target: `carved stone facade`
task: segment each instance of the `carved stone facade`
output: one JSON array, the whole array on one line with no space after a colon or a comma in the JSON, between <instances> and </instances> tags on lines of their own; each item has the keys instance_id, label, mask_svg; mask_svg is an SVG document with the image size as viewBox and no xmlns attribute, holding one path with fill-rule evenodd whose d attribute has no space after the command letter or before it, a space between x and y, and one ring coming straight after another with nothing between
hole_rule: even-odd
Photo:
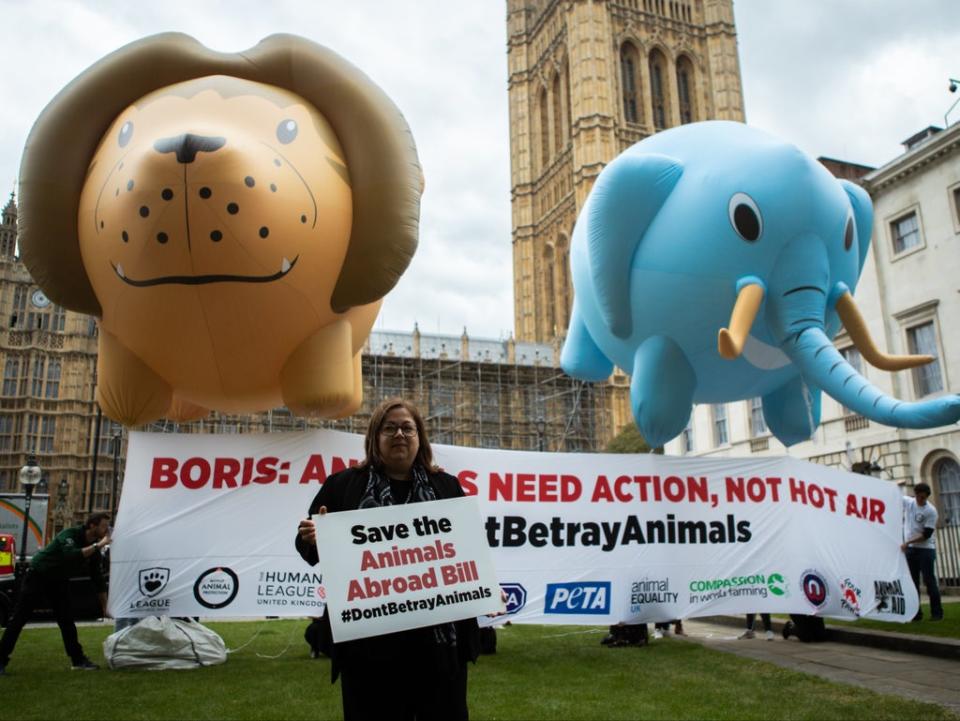
<instances>
[{"instance_id":1,"label":"carved stone facade","mask_svg":"<svg viewBox=\"0 0 960 721\"><path fill-rule=\"evenodd\" d=\"M569 244L574 223L597 175L609 161L629 146L659 130L688 122L710 119L744 120L732 0L508 0L508 58L511 147L511 188L516 338L547 343L566 332L573 292L569 269Z\"/></svg>"}]
</instances>

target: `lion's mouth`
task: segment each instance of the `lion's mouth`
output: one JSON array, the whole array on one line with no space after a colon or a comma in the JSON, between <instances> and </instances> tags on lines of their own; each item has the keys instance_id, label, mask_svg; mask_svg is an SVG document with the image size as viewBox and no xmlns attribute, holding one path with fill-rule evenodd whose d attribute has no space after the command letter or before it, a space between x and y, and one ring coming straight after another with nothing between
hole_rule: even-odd
<instances>
[{"instance_id":1,"label":"lion's mouth","mask_svg":"<svg viewBox=\"0 0 960 721\"><path fill-rule=\"evenodd\" d=\"M121 265L111 263L116 275L127 284L136 287L146 287L169 284L196 285L229 282L252 283L269 283L282 278L290 272L297 262L299 254L291 261L284 257L278 272L269 275L255 276L224 274L190 275L178 275L139 280L127 277Z\"/></svg>"}]
</instances>

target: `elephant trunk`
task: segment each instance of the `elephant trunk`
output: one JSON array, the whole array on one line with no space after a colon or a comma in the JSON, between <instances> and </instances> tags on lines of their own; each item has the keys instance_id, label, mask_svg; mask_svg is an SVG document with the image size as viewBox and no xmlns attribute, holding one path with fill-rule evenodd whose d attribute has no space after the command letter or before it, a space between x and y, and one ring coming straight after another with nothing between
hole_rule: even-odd
<instances>
[{"instance_id":1,"label":"elephant trunk","mask_svg":"<svg viewBox=\"0 0 960 721\"><path fill-rule=\"evenodd\" d=\"M870 383L843 358L823 331L821 324L811 324L784 339L781 348L797 366L806 382L819 388L851 410L881 424L906 428L930 428L954 423L960 420L960 396L952 395L921 402L905 402L889 396Z\"/></svg>"}]
</instances>

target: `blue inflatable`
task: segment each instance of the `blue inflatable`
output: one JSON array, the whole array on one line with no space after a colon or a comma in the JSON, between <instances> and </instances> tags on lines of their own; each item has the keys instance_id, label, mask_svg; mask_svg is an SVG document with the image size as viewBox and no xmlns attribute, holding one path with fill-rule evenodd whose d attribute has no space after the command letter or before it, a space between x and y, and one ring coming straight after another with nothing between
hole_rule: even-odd
<instances>
[{"instance_id":1,"label":"blue inflatable","mask_svg":"<svg viewBox=\"0 0 960 721\"><path fill-rule=\"evenodd\" d=\"M572 240L571 262L575 301L560 364L569 375L586 380L605 380L615 364L631 375L631 407L639 430L651 446L660 446L686 428L693 403L720 403L761 396L765 420L772 433L788 446L809 438L819 424L821 390L870 420L897 427L928 428L960 420L960 396L952 395L910 404L881 393L844 360L831 341L843 323L865 361L885 370L899 370L932 361L929 356L888 356L875 347L852 297L868 251L872 225L872 203L860 186L833 177L823 166L792 145L743 124L717 121L686 125L651 136L622 153L601 172L579 216Z\"/></svg>"}]
</instances>

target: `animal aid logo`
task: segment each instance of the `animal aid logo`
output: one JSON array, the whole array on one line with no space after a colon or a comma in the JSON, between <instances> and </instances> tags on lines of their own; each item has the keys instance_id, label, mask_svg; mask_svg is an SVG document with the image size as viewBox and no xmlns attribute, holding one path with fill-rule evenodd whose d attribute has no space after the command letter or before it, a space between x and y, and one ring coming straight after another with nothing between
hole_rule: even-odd
<instances>
[{"instance_id":1,"label":"animal aid logo","mask_svg":"<svg viewBox=\"0 0 960 721\"><path fill-rule=\"evenodd\" d=\"M829 597L829 591L828 586L822 575L816 570L808 569L802 573L800 584L805 597L814 608L819 609L824 607Z\"/></svg>"},{"instance_id":2,"label":"animal aid logo","mask_svg":"<svg viewBox=\"0 0 960 721\"><path fill-rule=\"evenodd\" d=\"M575 582L547 584L544 610L544 614L607 615L610 611L611 584L608 580L600 582Z\"/></svg>"},{"instance_id":3,"label":"animal aid logo","mask_svg":"<svg viewBox=\"0 0 960 721\"><path fill-rule=\"evenodd\" d=\"M218 609L226 607L235 599L239 589L239 580L237 575L232 569L225 567L213 567L200 575L194 585L194 596L198 603L209 609Z\"/></svg>"},{"instance_id":4,"label":"animal aid logo","mask_svg":"<svg viewBox=\"0 0 960 721\"><path fill-rule=\"evenodd\" d=\"M902 616L906 614L905 597L900 580L874 580L873 584L875 597L877 602L877 610L884 613L896 614Z\"/></svg>"},{"instance_id":5,"label":"animal aid logo","mask_svg":"<svg viewBox=\"0 0 960 721\"><path fill-rule=\"evenodd\" d=\"M527 592L523 585L516 583L501 583L500 587L506 596L506 614L513 614L525 607L527 599Z\"/></svg>"},{"instance_id":6,"label":"animal aid logo","mask_svg":"<svg viewBox=\"0 0 960 721\"><path fill-rule=\"evenodd\" d=\"M840 600L842 609L851 613L860 617L862 592L861 588L857 586L853 580L849 578L845 578L840 585Z\"/></svg>"}]
</instances>

